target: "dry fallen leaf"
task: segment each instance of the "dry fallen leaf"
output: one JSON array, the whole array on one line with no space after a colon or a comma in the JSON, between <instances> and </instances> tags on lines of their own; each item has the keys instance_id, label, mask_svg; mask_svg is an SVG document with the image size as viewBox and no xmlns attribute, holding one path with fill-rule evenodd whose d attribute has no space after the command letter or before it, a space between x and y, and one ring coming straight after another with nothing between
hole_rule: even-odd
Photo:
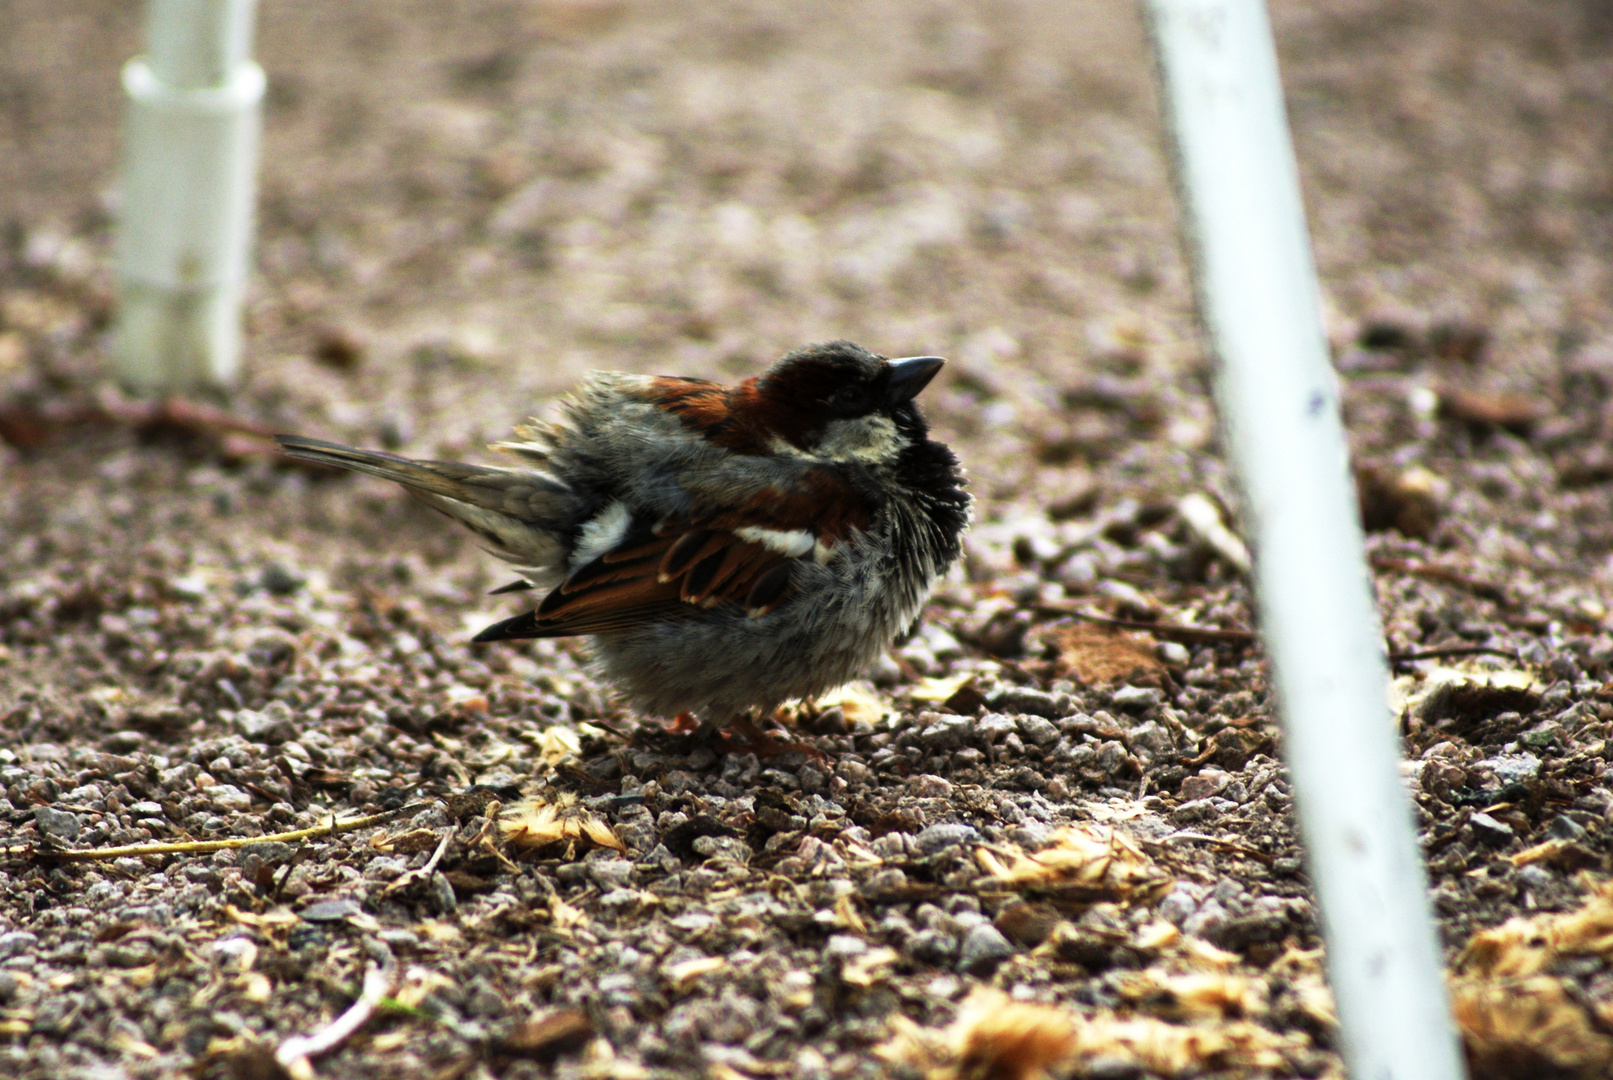
<instances>
[{"instance_id":1,"label":"dry fallen leaf","mask_svg":"<svg viewBox=\"0 0 1613 1080\"><path fill-rule=\"evenodd\" d=\"M862 720L876 726L888 711L892 711L889 705L868 683L852 682L819 696L814 703L821 711L837 706L841 708L848 726Z\"/></svg>"},{"instance_id":2,"label":"dry fallen leaf","mask_svg":"<svg viewBox=\"0 0 1613 1080\"><path fill-rule=\"evenodd\" d=\"M1613 1065L1613 1038L1598 1030L1595 1021L1559 980L1545 975L1519 980L1460 982L1452 990L1452 1009L1465 1040L1474 1080L1526 1080L1535 1076L1589 1080L1606 1076Z\"/></svg>"},{"instance_id":3,"label":"dry fallen leaf","mask_svg":"<svg viewBox=\"0 0 1613 1080\"><path fill-rule=\"evenodd\" d=\"M1167 1019L1191 1021L1253 1017L1266 1011L1265 985L1255 980L1226 973L1205 971L1172 974L1159 968L1151 968L1120 979L1120 992L1123 998L1140 1008Z\"/></svg>"},{"instance_id":4,"label":"dry fallen leaf","mask_svg":"<svg viewBox=\"0 0 1613 1080\"><path fill-rule=\"evenodd\" d=\"M927 677L911 690L909 695L914 701L931 702L946 702L962 688L974 680L972 672L946 677Z\"/></svg>"},{"instance_id":5,"label":"dry fallen leaf","mask_svg":"<svg viewBox=\"0 0 1613 1080\"><path fill-rule=\"evenodd\" d=\"M525 799L506 809L500 820L500 827L507 843L518 850L533 851L561 843L585 843L626 853L625 846L605 821L577 806L575 796L567 794L552 802L539 798Z\"/></svg>"},{"instance_id":6,"label":"dry fallen leaf","mask_svg":"<svg viewBox=\"0 0 1613 1080\"><path fill-rule=\"evenodd\" d=\"M1536 678L1528 672L1515 669L1493 669L1471 662L1464 665L1435 668L1423 673L1421 679L1405 676L1395 680L1390 691L1391 706L1397 711L1407 709L1418 724L1431 727L1452 723L1457 728L1489 718L1505 711L1517 711L1526 714L1534 709L1540 699Z\"/></svg>"},{"instance_id":7,"label":"dry fallen leaf","mask_svg":"<svg viewBox=\"0 0 1613 1080\"><path fill-rule=\"evenodd\" d=\"M377 833L368 841L374 850L384 853L398 853L407 854L434 849L442 839L438 831L422 828L417 828L390 835Z\"/></svg>"},{"instance_id":8,"label":"dry fallen leaf","mask_svg":"<svg viewBox=\"0 0 1613 1080\"><path fill-rule=\"evenodd\" d=\"M837 925L858 934L863 934L867 932L867 927L856 907L853 897L849 894L840 897L835 901L834 910Z\"/></svg>"},{"instance_id":9,"label":"dry fallen leaf","mask_svg":"<svg viewBox=\"0 0 1613 1080\"><path fill-rule=\"evenodd\" d=\"M867 988L886 976L889 968L900 960L899 954L889 947L879 947L867 951L855 957L847 963L841 973L841 978L845 983L862 988Z\"/></svg>"},{"instance_id":10,"label":"dry fallen leaf","mask_svg":"<svg viewBox=\"0 0 1613 1080\"><path fill-rule=\"evenodd\" d=\"M1127 835L1109 826L1082 822L1059 830L1050 837L1049 846L1033 854L1013 853L1006 863L991 848L976 849L977 862L998 883L1012 888L1041 891L1083 899L1152 900L1164 895L1174 882L1171 876L1157 866Z\"/></svg>"},{"instance_id":11,"label":"dry fallen leaf","mask_svg":"<svg viewBox=\"0 0 1613 1080\"><path fill-rule=\"evenodd\" d=\"M543 730L533 741L542 759L551 766L557 765L567 757L581 756L581 741L579 733L573 728L561 725L554 725Z\"/></svg>"},{"instance_id":12,"label":"dry fallen leaf","mask_svg":"<svg viewBox=\"0 0 1613 1080\"><path fill-rule=\"evenodd\" d=\"M227 903L224 908L225 914L233 921L256 928L290 927L302 921L298 915L286 909L281 908L272 910L261 915L241 910Z\"/></svg>"},{"instance_id":13,"label":"dry fallen leaf","mask_svg":"<svg viewBox=\"0 0 1613 1080\"><path fill-rule=\"evenodd\" d=\"M455 986L454 981L440 972L422 965L410 965L405 971L393 998L400 1004L409 1008L418 1008L437 990Z\"/></svg>"},{"instance_id":14,"label":"dry fallen leaf","mask_svg":"<svg viewBox=\"0 0 1613 1080\"><path fill-rule=\"evenodd\" d=\"M721 969L728 962L722 957L699 957L668 966L662 970L662 974L675 992L683 992L702 976Z\"/></svg>"},{"instance_id":15,"label":"dry fallen leaf","mask_svg":"<svg viewBox=\"0 0 1613 1080\"><path fill-rule=\"evenodd\" d=\"M245 1001L255 1004L262 1004L268 1001L272 994L272 984L266 976L258 972L249 972L238 977L236 981L236 993Z\"/></svg>"},{"instance_id":16,"label":"dry fallen leaf","mask_svg":"<svg viewBox=\"0 0 1613 1080\"><path fill-rule=\"evenodd\" d=\"M891 1020L892 1037L874 1051L884 1061L916 1070L928 1080L987 1078L991 1080L1033 1080L1079 1072L1084 1064L1098 1061L1171 1077L1194 1075L1217 1069L1277 1069L1285 1067L1283 1051L1305 1048L1309 1040L1300 1033L1281 1035L1244 1020L1188 1026L1148 1017L1122 1017L1107 1011L1088 1016L1060 1007L1014 1002L999 990L980 988L965 1000L954 1023L944 1031L923 1028L898 1015Z\"/></svg>"},{"instance_id":17,"label":"dry fallen leaf","mask_svg":"<svg viewBox=\"0 0 1613 1080\"><path fill-rule=\"evenodd\" d=\"M1605 1008L1592 1013L1583 991L1568 977L1555 975L1560 960L1571 957L1596 957L1613 961L1613 883L1604 883L1574 912L1514 918L1497 927L1475 933L1457 959L1452 982L1453 1007L1477 1079L1549 1076L1598 1078L1613 1070L1613 1038L1607 1034Z\"/></svg>"},{"instance_id":18,"label":"dry fallen leaf","mask_svg":"<svg viewBox=\"0 0 1613 1080\"><path fill-rule=\"evenodd\" d=\"M1242 961L1238 954L1219 948L1200 938L1184 935L1181 944L1182 955L1191 965L1209 970L1229 970Z\"/></svg>"},{"instance_id":19,"label":"dry fallen leaf","mask_svg":"<svg viewBox=\"0 0 1613 1080\"><path fill-rule=\"evenodd\" d=\"M1408 537L1424 539L1431 535L1439 520L1441 482L1430 471L1418 466L1398 471L1362 463L1354 471L1359 510L1363 528L1370 533L1394 529Z\"/></svg>"},{"instance_id":20,"label":"dry fallen leaf","mask_svg":"<svg viewBox=\"0 0 1613 1080\"><path fill-rule=\"evenodd\" d=\"M581 1050L593 1036L594 1028L586 1010L571 1005L543 1010L517 1026L498 1045L498 1050L505 1054L549 1061L561 1054Z\"/></svg>"},{"instance_id":21,"label":"dry fallen leaf","mask_svg":"<svg viewBox=\"0 0 1613 1080\"><path fill-rule=\"evenodd\" d=\"M1601 864L1601 856L1578 842L1561 838L1554 838L1505 857L1515 866L1522 866L1534 863L1541 863L1572 871Z\"/></svg>"},{"instance_id":22,"label":"dry fallen leaf","mask_svg":"<svg viewBox=\"0 0 1613 1080\"><path fill-rule=\"evenodd\" d=\"M1152 644L1141 638L1126 632L1094 624L1080 624L1055 631L1049 636L1057 651L1053 672L1058 677L1071 677L1085 685L1135 684L1159 677L1164 671Z\"/></svg>"},{"instance_id":23,"label":"dry fallen leaf","mask_svg":"<svg viewBox=\"0 0 1613 1080\"><path fill-rule=\"evenodd\" d=\"M585 925L588 921L586 913L581 909L566 902L557 895L552 895L549 900L551 922L555 930L568 935L571 929Z\"/></svg>"},{"instance_id":24,"label":"dry fallen leaf","mask_svg":"<svg viewBox=\"0 0 1613 1080\"><path fill-rule=\"evenodd\" d=\"M1439 412L1443 417L1481 427L1500 427L1518 434L1527 434L1531 427L1550 413L1551 409L1549 402L1532 396L1513 392L1495 392L1475 390L1448 384L1439 388Z\"/></svg>"}]
</instances>

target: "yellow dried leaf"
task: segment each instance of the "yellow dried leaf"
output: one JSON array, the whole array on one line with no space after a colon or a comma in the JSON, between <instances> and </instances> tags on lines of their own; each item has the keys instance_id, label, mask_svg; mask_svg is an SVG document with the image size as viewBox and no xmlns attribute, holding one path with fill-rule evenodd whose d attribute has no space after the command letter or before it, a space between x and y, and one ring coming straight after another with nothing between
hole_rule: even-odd
<instances>
[{"instance_id":1,"label":"yellow dried leaf","mask_svg":"<svg viewBox=\"0 0 1613 1080\"><path fill-rule=\"evenodd\" d=\"M816 704L821 709L840 707L848 724L865 721L871 725L876 724L891 710L885 700L866 682L851 682L817 697Z\"/></svg>"},{"instance_id":2,"label":"yellow dried leaf","mask_svg":"<svg viewBox=\"0 0 1613 1080\"><path fill-rule=\"evenodd\" d=\"M379 1033L371 1038L368 1049L373 1053L386 1053L397 1049L405 1045L415 1035L408 1027Z\"/></svg>"},{"instance_id":3,"label":"yellow dried leaf","mask_svg":"<svg viewBox=\"0 0 1613 1080\"><path fill-rule=\"evenodd\" d=\"M946 677L929 677L924 679L910 691L910 697L916 701L937 702L946 702L965 685L975 679L972 673Z\"/></svg>"},{"instance_id":4,"label":"yellow dried leaf","mask_svg":"<svg viewBox=\"0 0 1613 1080\"><path fill-rule=\"evenodd\" d=\"M116 1051L138 1057L150 1059L159 1056L159 1051L154 1047L126 1031L116 1030L108 1039L109 1046Z\"/></svg>"},{"instance_id":5,"label":"yellow dried leaf","mask_svg":"<svg viewBox=\"0 0 1613 1080\"><path fill-rule=\"evenodd\" d=\"M1394 679L1390 685L1389 694L1391 708L1396 714L1407 708L1417 711L1434 695L1450 693L1453 687L1477 687L1487 690L1527 691L1537 687L1538 680L1528 672L1517 669L1497 669L1487 666L1481 661L1470 661L1460 665L1438 666L1423 672Z\"/></svg>"},{"instance_id":6,"label":"yellow dried leaf","mask_svg":"<svg viewBox=\"0 0 1613 1080\"><path fill-rule=\"evenodd\" d=\"M990 849L978 849L977 859L986 872L1008 887L1030 889L1079 891L1095 899L1105 897L1118 900L1155 899L1169 890L1173 879L1150 860L1127 835L1111 827L1083 822L1054 832L1047 847L1033 854L1014 853L1006 865Z\"/></svg>"},{"instance_id":7,"label":"yellow dried leaf","mask_svg":"<svg viewBox=\"0 0 1613 1080\"><path fill-rule=\"evenodd\" d=\"M862 934L867 932L866 924L857 910L853 898L849 893L838 898L835 902L834 909L838 925L857 934Z\"/></svg>"},{"instance_id":8,"label":"yellow dried leaf","mask_svg":"<svg viewBox=\"0 0 1613 1080\"><path fill-rule=\"evenodd\" d=\"M699 978L720 969L726 965L726 960L721 957L701 957L673 964L662 972L675 991L683 992Z\"/></svg>"},{"instance_id":9,"label":"yellow dried leaf","mask_svg":"<svg viewBox=\"0 0 1613 1080\"><path fill-rule=\"evenodd\" d=\"M1315 1022L1329 1029L1336 1029L1338 1025L1336 1006L1331 990L1320 973L1316 972L1295 977L1290 980L1288 990L1302 1012Z\"/></svg>"},{"instance_id":10,"label":"yellow dried leaf","mask_svg":"<svg viewBox=\"0 0 1613 1080\"><path fill-rule=\"evenodd\" d=\"M534 743L542 759L552 767L558 764L567 757L581 756L581 741L579 733L574 729L566 726L556 725L545 729L535 738Z\"/></svg>"},{"instance_id":11,"label":"yellow dried leaf","mask_svg":"<svg viewBox=\"0 0 1613 1080\"><path fill-rule=\"evenodd\" d=\"M900 959L899 954L889 947L880 947L868 951L855 957L845 965L841 973L842 980L850 985L866 988L885 977L890 967Z\"/></svg>"},{"instance_id":12,"label":"yellow dried leaf","mask_svg":"<svg viewBox=\"0 0 1613 1080\"><path fill-rule=\"evenodd\" d=\"M561 843L585 841L590 844L622 852L626 851L625 846L604 821L577 806L575 796L566 795L552 803L539 798L526 799L505 810L500 820L500 827L507 843L520 850L533 851Z\"/></svg>"},{"instance_id":13,"label":"yellow dried leaf","mask_svg":"<svg viewBox=\"0 0 1613 1080\"><path fill-rule=\"evenodd\" d=\"M144 988L149 986L157 979L157 963L152 963L124 971L124 980L129 984L138 988Z\"/></svg>"},{"instance_id":14,"label":"yellow dried leaf","mask_svg":"<svg viewBox=\"0 0 1613 1080\"><path fill-rule=\"evenodd\" d=\"M884 859L868 848L842 837L835 840L835 847L853 869L884 865Z\"/></svg>"},{"instance_id":15,"label":"yellow dried leaf","mask_svg":"<svg viewBox=\"0 0 1613 1080\"><path fill-rule=\"evenodd\" d=\"M259 928L289 927L300 922L299 916L284 908L278 908L262 914L242 911L231 904L226 904L224 908L225 913L230 919L243 925Z\"/></svg>"},{"instance_id":16,"label":"yellow dried leaf","mask_svg":"<svg viewBox=\"0 0 1613 1080\"><path fill-rule=\"evenodd\" d=\"M587 915L581 909L567 903L557 895L551 895L549 902L551 921L555 929L562 932L568 932L573 928L585 925L588 921Z\"/></svg>"},{"instance_id":17,"label":"yellow dried leaf","mask_svg":"<svg viewBox=\"0 0 1613 1080\"><path fill-rule=\"evenodd\" d=\"M1456 969L1460 975L1471 978L1522 978L1543 972L1561 955L1594 955L1613 958L1613 885L1604 885L1573 912L1513 918L1500 926L1474 934L1457 960Z\"/></svg>"},{"instance_id":18,"label":"yellow dried leaf","mask_svg":"<svg viewBox=\"0 0 1613 1080\"><path fill-rule=\"evenodd\" d=\"M415 932L428 943L440 945L456 945L463 939L463 932L457 925L439 920L423 920L414 927Z\"/></svg>"},{"instance_id":19,"label":"yellow dried leaf","mask_svg":"<svg viewBox=\"0 0 1613 1080\"><path fill-rule=\"evenodd\" d=\"M1505 857L1515 866L1522 866L1539 862L1551 862L1557 858L1568 848L1570 841L1559 838L1549 840Z\"/></svg>"},{"instance_id":20,"label":"yellow dried leaf","mask_svg":"<svg viewBox=\"0 0 1613 1080\"><path fill-rule=\"evenodd\" d=\"M1264 986L1250 979L1219 972L1168 973L1155 967L1122 980L1121 992L1129 1000L1165 1018L1193 1021L1209 1019L1250 1017L1265 1012L1266 998Z\"/></svg>"},{"instance_id":21,"label":"yellow dried leaf","mask_svg":"<svg viewBox=\"0 0 1613 1080\"><path fill-rule=\"evenodd\" d=\"M1452 994L1453 1013L1462 1032L1477 1075L1504 1076L1523 1075L1507 1068L1508 1063L1530 1062L1535 1074L1568 1077L1602 1077L1613 1067L1613 1039L1602 1032L1559 979L1545 975L1516 980L1478 980L1458 982Z\"/></svg>"},{"instance_id":22,"label":"yellow dried leaf","mask_svg":"<svg viewBox=\"0 0 1613 1080\"><path fill-rule=\"evenodd\" d=\"M432 829L417 828L390 835L378 833L372 836L369 842L373 849L380 852L407 854L434 849L441 840L440 834Z\"/></svg>"},{"instance_id":23,"label":"yellow dried leaf","mask_svg":"<svg viewBox=\"0 0 1613 1080\"><path fill-rule=\"evenodd\" d=\"M1613 960L1613 884L1601 883L1574 912L1513 918L1500 926L1474 934L1457 959L1452 984L1453 1010L1478 1075L1520 1060L1535 1063L1539 1072L1568 1077L1601 1077L1613 1069L1613 1043L1600 1016L1592 1015L1581 990L1567 978L1553 974L1562 958L1587 955Z\"/></svg>"},{"instance_id":24,"label":"yellow dried leaf","mask_svg":"<svg viewBox=\"0 0 1613 1080\"><path fill-rule=\"evenodd\" d=\"M246 1001L258 1004L266 1003L272 995L272 985L269 979L261 973L255 972L249 972L236 979L237 990Z\"/></svg>"},{"instance_id":25,"label":"yellow dried leaf","mask_svg":"<svg viewBox=\"0 0 1613 1080\"><path fill-rule=\"evenodd\" d=\"M419 1008L432 993L439 989L455 986L454 981L440 972L422 965L410 965L404 972L397 990L392 996L400 1004L410 1008Z\"/></svg>"},{"instance_id":26,"label":"yellow dried leaf","mask_svg":"<svg viewBox=\"0 0 1613 1080\"><path fill-rule=\"evenodd\" d=\"M1181 955L1190 965L1215 970L1227 970L1232 968L1242 960L1237 954L1219 948L1200 938L1185 935L1182 942Z\"/></svg>"},{"instance_id":27,"label":"yellow dried leaf","mask_svg":"<svg viewBox=\"0 0 1613 1080\"><path fill-rule=\"evenodd\" d=\"M1139 949L1149 952L1154 952L1171 946L1183 939L1180 929L1170 922L1163 920L1158 920L1141 928L1137 933L1136 944Z\"/></svg>"},{"instance_id":28,"label":"yellow dried leaf","mask_svg":"<svg viewBox=\"0 0 1613 1080\"><path fill-rule=\"evenodd\" d=\"M1280 1035L1246 1021L1180 1025L1149 1017L1121 1017L1105 1011L1088 1017L1064 1008L1015 1002L998 990L982 988L971 994L960 1009L956 1020L945 1032L921 1028L902 1017L892 1018L892 1037L875 1051L882 1060L911 1067L932 1080L961 1080L966 1077L991 1077L995 1080L1033 1080L1080 1071L1082 1065L1102 1059L1170 1077L1195 1075L1214 1070L1284 1069L1284 1051L1305 1047L1309 1041L1301 1034Z\"/></svg>"}]
</instances>

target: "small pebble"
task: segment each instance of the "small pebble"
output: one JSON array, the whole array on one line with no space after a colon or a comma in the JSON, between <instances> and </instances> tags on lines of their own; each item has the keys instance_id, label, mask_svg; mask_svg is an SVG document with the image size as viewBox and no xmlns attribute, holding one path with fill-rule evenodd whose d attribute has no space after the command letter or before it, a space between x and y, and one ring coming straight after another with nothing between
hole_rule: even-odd
<instances>
[{"instance_id":1,"label":"small pebble","mask_svg":"<svg viewBox=\"0 0 1613 1080\"><path fill-rule=\"evenodd\" d=\"M306 579L279 561L271 561L264 565L259 574L259 585L272 594L285 596L295 592L304 585Z\"/></svg>"},{"instance_id":2,"label":"small pebble","mask_svg":"<svg viewBox=\"0 0 1613 1080\"><path fill-rule=\"evenodd\" d=\"M980 975L989 974L1004 960L1013 955L1014 947L998 929L989 923L982 922L968 931L960 945L957 966L959 971L967 974Z\"/></svg>"},{"instance_id":3,"label":"small pebble","mask_svg":"<svg viewBox=\"0 0 1613 1080\"><path fill-rule=\"evenodd\" d=\"M1163 691L1150 687L1124 686L1113 692L1110 699L1113 705L1129 712L1142 712L1162 704L1164 700Z\"/></svg>"},{"instance_id":4,"label":"small pebble","mask_svg":"<svg viewBox=\"0 0 1613 1080\"><path fill-rule=\"evenodd\" d=\"M57 841L71 841L79 835L82 825L78 815L49 806L41 806L35 810L35 823L41 834Z\"/></svg>"},{"instance_id":5,"label":"small pebble","mask_svg":"<svg viewBox=\"0 0 1613 1080\"><path fill-rule=\"evenodd\" d=\"M0 959L8 958L32 951L37 948L39 941L38 935L26 930L14 930L0 934Z\"/></svg>"},{"instance_id":6,"label":"small pebble","mask_svg":"<svg viewBox=\"0 0 1613 1080\"><path fill-rule=\"evenodd\" d=\"M975 843L980 840L979 832L972 826L961 823L939 823L923 829L914 839L914 846L922 856L931 856L954 846Z\"/></svg>"}]
</instances>

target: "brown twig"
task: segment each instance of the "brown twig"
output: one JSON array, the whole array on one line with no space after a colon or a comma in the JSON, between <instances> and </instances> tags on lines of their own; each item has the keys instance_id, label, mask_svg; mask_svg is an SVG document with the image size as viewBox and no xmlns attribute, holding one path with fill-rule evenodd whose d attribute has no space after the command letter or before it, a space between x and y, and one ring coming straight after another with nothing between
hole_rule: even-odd
<instances>
[{"instance_id":1,"label":"brown twig","mask_svg":"<svg viewBox=\"0 0 1613 1080\"><path fill-rule=\"evenodd\" d=\"M439 842L432 855L422 867L409 871L401 876L384 890L382 896L388 896L422 882L429 881L445 853L454 834L452 826L442 830Z\"/></svg>"},{"instance_id":2,"label":"brown twig","mask_svg":"<svg viewBox=\"0 0 1613 1080\"><path fill-rule=\"evenodd\" d=\"M1139 842L1145 845L1152 843L1162 846L1174 842L1185 842L1189 841L1206 843L1220 850L1250 858L1268 867L1274 865L1275 859L1272 855L1241 844L1202 833L1187 831L1179 831L1167 835L1156 841L1152 841L1139 838Z\"/></svg>"},{"instance_id":3,"label":"brown twig","mask_svg":"<svg viewBox=\"0 0 1613 1080\"><path fill-rule=\"evenodd\" d=\"M1388 662L1397 664L1424 660L1484 655L1496 656L1519 662L1517 651L1482 646L1462 646L1454 647L1404 651L1398 652L1390 651L1387 656Z\"/></svg>"},{"instance_id":4,"label":"brown twig","mask_svg":"<svg viewBox=\"0 0 1613 1080\"><path fill-rule=\"evenodd\" d=\"M1128 620L1099 615L1076 607L1046 602L1039 602L1030 606L1039 614L1072 617L1096 624L1115 628L1149 633L1160 638L1188 643L1248 644L1254 642L1258 636L1254 631L1187 626L1176 624Z\"/></svg>"},{"instance_id":5,"label":"brown twig","mask_svg":"<svg viewBox=\"0 0 1613 1080\"><path fill-rule=\"evenodd\" d=\"M1398 559L1377 557L1370 560L1371 569L1381 572L1398 572L1440 583L1457 586L1484 600L1503 605L1510 603L1503 588L1495 583L1472 577L1450 568Z\"/></svg>"},{"instance_id":6,"label":"brown twig","mask_svg":"<svg viewBox=\"0 0 1613 1080\"><path fill-rule=\"evenodd\" d=\"M283 453L273 441L275 428L212 406L175 397L152 401L129 400L110 393L95 397L81 396L35 403L20 399L0 403L0 441L24 450L39 448L72 429L95 427L124 427L144 436L175 434L208 441L226 459L266 456L281 464L327 475L337 470L302 462Z\"/></svg>"}]
</instances>

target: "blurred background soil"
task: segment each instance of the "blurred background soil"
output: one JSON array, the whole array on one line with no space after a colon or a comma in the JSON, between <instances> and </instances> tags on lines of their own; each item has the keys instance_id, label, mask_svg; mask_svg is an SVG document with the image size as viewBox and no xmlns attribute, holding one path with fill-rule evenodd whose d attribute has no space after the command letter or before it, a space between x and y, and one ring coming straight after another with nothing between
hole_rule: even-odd
<instances>
[{"instance_id":1,"label":"blurred background soil","mask_svg":"<svg viewBox=\"0 0 1613 1080\"><path fill-rule=\"evenodd\" d=\"M141 1075L222 1068L345 1007L371 940L439 974L437 1025L399 1023L320 1066L332 1076L656 1070L847 1076L888 1068L871 1056L895 1013L943 1027L972 985L991 982L1025 1000L1142 1009L1104 973L1147 964L1115 925L1037 960L1000 900L971 893L969 836L1039 847L1060 824L1137 819L1179 881L1168 921L1233 953L1269 984L1260 1022L1286 1040L1275 1065L1229 1055L1193 1067L1315 1075L1339 1068L1327 1022L1284 1000L1276 958L1316 946L1258 654L1233 639L1142 638L1143 672L1082 673L1066 609L1247 631L1253 620L1239 576L1176 509L1186 494L1232 506L1182 259L1145 31L1134 5L1099 2L659 5L622 0L266 2L255 51L268 75L256 262L242 386L208 403L256 425L434 457L470 457L596 367L737 380L805 342L847 337L885 355L943 354L951 363L922 402L970 470L979 523L967 565L942 591L928 632L873 675L885 712L821 725L828 760L726 762L648 737L590 681L570 645L471 651L474 629L518 608L483 595L505 579L467 536L379 482L295 470L209 419L144 414L105 384L122 62L141 50L141 4L15 0L0 7L0 763L1 837L103 843L267 832L467 788L633 799L594 806L623 836L631 865L558 877L582 852L507 867L476 855L478 807L414 821L453 833L457 884L385 891L419 865L361 841L324 847L300 869L284 851L100 868L8 862L0 918L0 1049L27 1075ZM1410 706L1404 720L1447 944L1512 915L1576 904L1575 869L1605 867L1604 819L1613 438L1613 8L1600 0L1321 1L1272 5L1288 101L1391 651L1447 653L1395 666L1411 695L1463 647L1533 681L1523 695ZM811 860L850 821L902 882ZM355 906L286 927L232 919L334 898ZM822 991L873 947L895 949L890 974ZM574 1005L580 1039L544 1041L520 1026ZM1546 870L1506 860L1549 836L1581 847ZM744 904L772 875L798 882L783 914ZM743 941L688 923L716 892ZM954 715L1010 717L991 734L937 734ZM697 985L680 963L738 951L726 974ZM250 982L233 939L277 957L263 985ZM1191 827L1225 842L1189 851L1163 838ZM631 878L650 907L600 902Z\"/></svg>"}]
</instances>

